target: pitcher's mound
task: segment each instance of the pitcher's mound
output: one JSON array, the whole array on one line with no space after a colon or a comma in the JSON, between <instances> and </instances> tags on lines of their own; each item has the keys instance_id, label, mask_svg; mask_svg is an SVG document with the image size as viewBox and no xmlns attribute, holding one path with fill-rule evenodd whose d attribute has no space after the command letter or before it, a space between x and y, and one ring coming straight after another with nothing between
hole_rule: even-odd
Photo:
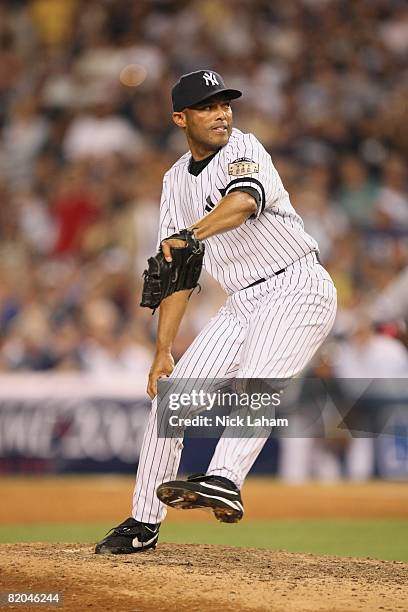
<instances>
[{"instance_id":1,"label":"pitcher's mound","mask_svg":"<svg viewBox=\"0 0 408 612\"><path fill-rule=\"evenodd\" d=\"M408 592L408 563L333 557L318 557L313 555L219 546L160 544L156 551L126 556L94 555L92 546L72 544L37 544L0 545L1 591L26 592L59 592L63 594L62 610L75 612L79 610L160 612L165 611L191 611L202 612L219 610L223 612L253 610L273 612L312 611L340 612L345 611L386 611L393 612L407 610ZM41 609L54 610L59 608L41 605ZM38 609L27 605L14 608Z\"/></svg>"}]
</instances>

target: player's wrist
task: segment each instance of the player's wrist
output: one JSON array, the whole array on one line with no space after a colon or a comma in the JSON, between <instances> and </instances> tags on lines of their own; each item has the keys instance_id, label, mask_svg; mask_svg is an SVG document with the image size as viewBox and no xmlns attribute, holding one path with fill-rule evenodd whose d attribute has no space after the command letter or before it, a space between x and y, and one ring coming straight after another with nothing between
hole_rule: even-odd
<instances>
[{"instance_id":1,"label":"player's wrist","mask_svg":"<svg viewBox=\"0 0 408 612\"><path fill-rule=\"evenodd\" d=\"M162 345L158 344L157 346L156 344L155 358L163 356L171 356L171 346L166 344L167 345Z\"/></svg>"},{"instance_id":2,"label":"player's wrist","mask_svg":"<svg viewBox=\"0 0 408 612\"><path fill-rule=\"evenodd\" d=\"M187 232L192 235L195 239L199 239L198 232L199 234L199 230L198 226L194 225L187 228L186 229Z\"/></svg>"}]
</instances>

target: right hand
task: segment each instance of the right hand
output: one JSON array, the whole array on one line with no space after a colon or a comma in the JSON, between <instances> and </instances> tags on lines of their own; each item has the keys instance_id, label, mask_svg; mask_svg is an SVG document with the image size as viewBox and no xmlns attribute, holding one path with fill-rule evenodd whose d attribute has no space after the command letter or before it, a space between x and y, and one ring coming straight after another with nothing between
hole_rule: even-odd
<instances>
[{"instance_id":1,"label":"right hand","mask_svg":"<svg viewBox=\"0 0 408 612\"><path fill-rule=\"evenodd\" d=\"M147 392L152 401L157 394L157 380L160 378L169 376L172 372L175 366L174 360L170 352L165 352L161 351L157 352L153 361L149 374L147 389Z\"/></svg>"}]
</instances>

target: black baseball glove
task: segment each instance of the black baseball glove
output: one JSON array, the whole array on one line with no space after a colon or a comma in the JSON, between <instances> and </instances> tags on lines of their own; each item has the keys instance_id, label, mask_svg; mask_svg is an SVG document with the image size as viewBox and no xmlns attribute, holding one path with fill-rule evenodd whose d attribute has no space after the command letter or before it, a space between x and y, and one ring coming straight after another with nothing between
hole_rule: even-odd
<instances>
[{"instance_id":1,"label":"black baseball glove","mask_svg":"<svg viewBox=\"0 0 408 612\"><path fill-rule=\"evenodd\" d=\"M203 242L195 238L192 231L184 229L177 233L170 236L165 240L175 239L185 241L185 247L171 247L172 262L167 262L164 257L161 246L156 256L148 258L148 268L144 273L144 282L141 305L155 310L165 298L178 291L186 289L193 289L197 286L202 267L205 248Z\"/></svg>"}]
</instances>

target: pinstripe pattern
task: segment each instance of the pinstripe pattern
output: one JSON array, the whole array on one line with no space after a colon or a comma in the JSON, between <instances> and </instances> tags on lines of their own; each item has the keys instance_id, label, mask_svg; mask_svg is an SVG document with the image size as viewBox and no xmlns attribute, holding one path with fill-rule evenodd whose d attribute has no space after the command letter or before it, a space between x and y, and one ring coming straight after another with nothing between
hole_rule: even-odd
<instances>
[{"instance_id":1,"label":"pinstripe pattern","mask_svg":"<svg viewBox=\"0 0 408 612\"><path fill-rule=\"evenodd\" d=\"M315 255L311 253L294 262L283 274L271 278L265 282L232 294L216 316L212 318L179 361L172 374L174 378L228 378L232 377L275 378L289 378L301 372L324 340L332 327L336 310L336 292L329 275L316 261ZM159 483L176 478L182 447L182 438L157 438L157 408L155 399L145 435L140 459L134 496L133 516L138 520L150 523L162 522L167 511L154 494ZM240 487L245 477L265 443L267 437L255 437L242 439L228 438L228 430L218 443L207 473L222 475L231 479Z\"/></svg>"}]
</instances>

